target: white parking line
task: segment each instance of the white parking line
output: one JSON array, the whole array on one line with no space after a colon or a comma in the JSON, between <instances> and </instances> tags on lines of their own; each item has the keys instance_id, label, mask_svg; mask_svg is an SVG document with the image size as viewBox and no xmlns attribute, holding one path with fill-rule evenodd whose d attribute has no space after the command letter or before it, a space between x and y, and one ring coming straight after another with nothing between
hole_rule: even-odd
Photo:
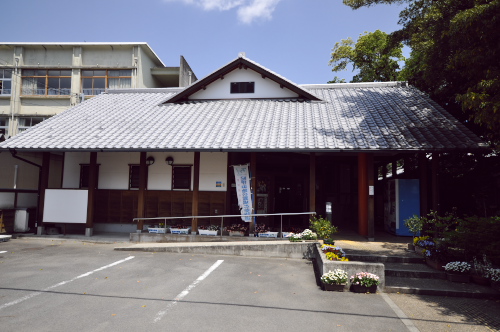
<instances>
[{"instance_id":1,"label":"white parking line","mask_svg":"<svg viewBox=\"0 0 500 332\"><path fill-rule=\"evenodd\" d=\"M387 294L383 293L381 293L382 298L384 299L386 303L387 303L400 319L410 332L419 332L419 330L413 323L395 303L391 300Z\"/></svg>"},{"instance_id":2,"label":"white parking line","mask_svg":"<svg viewBox=\"0 0 500 332\"><path fill-rule=\"evenodd\" d=\"M215 263L199 277L185 289L180 293L176 296L174 301L169 303L166 309L162 311L158 312L154 320L154 324L155 323L161 320L161 319L171 308L177 304L177 302L182 300L194 287L203 280L212 272L219 266L222 264L223 260L219 260Z\"/></svg>"},{"instance_id":3,"label":"white parking line","mask_svg":"<svg viewBox=\"0 0 500 332\"><path fill-rule=\"evenodd\" d=\"M8 252L6 251L0 251L0 254Z\"/></svg>"},{"instance_id":4,"label":"white parking line","mask_svg":"<svg viewBox=\"0 0 500 332\"><path fill-rule=\"evenodd\" d=\"M35 292L27 295L14 301L4 304L0 306L0 310L5 308L22 302L26 300L30 299L43 293L44 292L51 290L55 288L69 283L76 280L90 275L94 273L108 268L122 263L134 258L136 256L129 256L129 257L102 267L78 276L70 280L64 281L46 288L38 292Z\"/></svg>"}]
</instances>

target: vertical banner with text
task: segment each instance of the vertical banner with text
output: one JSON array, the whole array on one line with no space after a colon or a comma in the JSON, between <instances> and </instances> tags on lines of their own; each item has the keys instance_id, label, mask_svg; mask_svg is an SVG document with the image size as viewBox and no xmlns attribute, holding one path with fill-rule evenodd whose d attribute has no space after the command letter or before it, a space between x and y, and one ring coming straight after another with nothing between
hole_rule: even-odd
<instances>
[{"instance_id":1,"label":"vertical banner with text","mask_svg":"<svg viewBox=\"0 0 500 332\"><path fill-rule=\"evenodd\" d=\"M250 179L249 174L248 165L241 165L239 166L233 166L234 170L236 186L237 195L238 199L238 205L240 209L242 217L241 217L244 222L251 222L253 218L247 215L252 214L252 202L250 186Z\"/></svg>"}]
</instances>

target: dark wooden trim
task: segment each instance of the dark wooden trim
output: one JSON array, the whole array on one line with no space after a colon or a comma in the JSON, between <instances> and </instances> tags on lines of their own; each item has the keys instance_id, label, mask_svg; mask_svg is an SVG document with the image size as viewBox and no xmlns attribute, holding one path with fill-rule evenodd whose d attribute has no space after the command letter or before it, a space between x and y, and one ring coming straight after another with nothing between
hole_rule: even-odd
<instances>
[{"instance_id":1,"label":"dark wooden trim","mask_svg":"<svg viewBox=\"0 0 500 332\"><path fill-rule=\"evenodd\" d=\"M147 182L147 171L146 156L146 152L140 152L140 164L139 187L137 211L137 218L144 218L145 216L144 211L145 213L145 201ZM137 230L142 230L143 228L144 221L140 220L137 224Z\"/></svg>"},{"instance_id":2,"label":"dark wooden trim","mask_svg":"<svg viewBox=\"0 0 500 332\"><path fill-rule=\"evenodd\" d=\"M95 215L95 192L97 188L97 152L90 152L89 175L88 199L86 228L93 228L94 219Z\"/></svg>"},{"instance_id":3,"label":"dark wooden trim","mask_svg":"<svg viewBox=\"0 0 500 332\"><path fill-rule=\"evenodd\" d=\"M374 226L375 220L375 191L373 195L368 195L368 222L367 233L368 239L374 239L375 235L375 224ZM375 175L376 177L373 161L373 154L367 154L367 175L368 187L372 187L374 191L375 189Z\"/></svg>"},{"instance_id":4,"label":"dark wooden trim","mask_svg":"<svg viewBox=\"0 0 500 332\"><path fill-rule=\"evenodd\" d=\"M252 198L252 213L256 213L256 200L257 178L257 153L255 152L251 152L250 170L251 174L251 178ZM256 219L255 216L249 226L249 233L252 233L251 234L255 232L255 227Z\"/></svg>"},{"instance_id":5,"label":"dark wooden trim","mask_svg":"<svg viewBox=\"0 0 500 332\"><path fill-rule=\"evenodd\" d=\"M439 168L440 160L439 162L440 157L438 153L433 153L432 156L432 179L431 183L432 189L431 187L432 193L432 210L438 212L439 214L440 210L439 193Z\"/></svg>"},{"instance_id":6,"label":"dark wooden trim","mask_svg":"<svg viewBox=\"0 0 500 332\"><path fill-rule=\"evenodd\" d=\"M420 184L420 215L423 216L427 215L429 212L429 203L428 205L429 200L428 193L428 161L424 152L418 155L419 166Z\"/></svg>"},{"instance_id":7,"label":"dark wooden trim","mask_svg":"<svg viewBox=\"0 0 500 332\"><path fill-rule=\"evenodd\" d=\"M366 153L359 153L358 156L358 232L360 235L367 236L368 234L368 162L368 158Z\"/></svg>"},{"instance_id":8,"label":"dark wooden trim","mask_svg":"<svg viewBox=\"0 0 500 332\"><path fill-rule=\"evenodd\" d=\"M315 153L310 153L309 156L309 211L316 211L316 157Z\"/></svg>"},{"instance_id":9,"label":"dark wooden trim","mask_svg":"<svg viewBox=\"0 0 500 332\"><path fill-rule=\"evenodd\" d=\"M194 168L193 181L192 204L192 216L198 216L199 206L199 190L200 168L200 152L194 152ZM197 232L198 222L198 218L193 218L191 223L192 227L192 232Z\"/></svg>"},{"instance_id":10,"label":"dark wooden trim","mask_svg":"<svg viewBox=\"0 0 500 332\"><path fill-rule=\"evenodd\" d=\"M38 208L39 214L39 219L43 221L44 203L45 195L45 191L48 187L49 180L50 164L50 152L44 152L43 155L42 163L42 167L40 173L40 199Z\"/></svg>"}]
</instances>

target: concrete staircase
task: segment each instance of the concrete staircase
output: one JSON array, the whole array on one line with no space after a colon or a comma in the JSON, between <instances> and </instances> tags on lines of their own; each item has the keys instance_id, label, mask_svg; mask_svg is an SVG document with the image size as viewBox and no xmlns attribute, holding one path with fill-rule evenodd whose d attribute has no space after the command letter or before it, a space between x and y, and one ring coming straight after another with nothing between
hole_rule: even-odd
<instances>
[{"instance_id":1,"label":"concrete staircase","mask_svg":"<svg viewBox=\"0 0 500 332\"><path fill-rule=\"evenodd\" d=\"M445 272L436 270L428 266L425 262L422 257L414 253L407 252L400 256L391 256L371 254L362 254L345 249L346 255L351 261L372 262L379 262L384 264L385 268L385 293L396 293L458 297L474 298L493 299L500 299L500 293L492 288L487 286L478 285L473 283L458 283L447 281Z\"/></svg>"}]
</instances>

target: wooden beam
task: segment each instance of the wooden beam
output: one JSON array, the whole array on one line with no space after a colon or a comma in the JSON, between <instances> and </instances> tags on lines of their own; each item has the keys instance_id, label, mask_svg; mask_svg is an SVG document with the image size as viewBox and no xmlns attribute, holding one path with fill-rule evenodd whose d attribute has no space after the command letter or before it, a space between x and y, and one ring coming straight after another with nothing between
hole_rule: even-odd
<instances>
[{"instance_id":1,"label":"wooden beam","mask_svg":"<svg viewBox=\"0 0 500 332\"><path fill-rule=\"evenodd\" d=\"M89 169L88 190L88 199L86 227L86 235L92 235L93 223L95 215L95 197L97 186L97 152L91 152L90 155Z\"/></svg>"},{"instance_id":2,"label":"wooden beam","mask_svg":"<svg viewBox=\"0 0 500 332\"><path fill-rule=\"evenodd\" d=\"M425 153L420 153L418 156L419 166L420 188L420 216L426 216L429 212L429 208L428 185L428 161Z\"/></svg>"},{"instance_id":3,"label":"wooden beam","mask_svg":"<svg viewBox=\"0 0 500 332\"><path fill-rule=\"evenodd\" d=\"M257 156L256 152L251 152L250 170L251 174L251 178L252 198L252 214L256 213L256 204L257 196L256 198L257 182ZM249 233L252 234L256 231L255 230L256 218L252 218L252 222L250 224L250 228Z\"/></svg>"},{"instance_id":4,"label":"wooden beam","mask_svg":"<svg viewBox=\"0 0 500 332\"><path fill-rule=\"evenodd\" d=\"M375 209L375 174L373 164L373 154L367 154L367 177L369 193L368 194L368 216L367 220L368 224L367 231L367 235L369 240L373 241L375 237L375 227L374 223Z\"/></svg>"},{"instance_id":5,"label":"wooden beam","mask_svg":"<svg viewBox=\"0 0 500 332\"><path fill-rule=\"evenodd\" d=\"M146 195L147 179L147 175L148 169L147 171L146 156L146 152L140 152L139 178L139 188L138 197L137 214L137 218L145 218L145 201ZM139 220L137 224L137 230L142 231L144 223L144 220Z\"/></svg>"},{"instance_id":6,"label":"wooden beam","mask_svg":"<svg viewBox=\"0 0 500 332\"><path fill-rule=\"evenodd\" d=\"M40 180L39 184L40 188L40 199L38 208L39 214L39 220L42 220L42 223L38 227L43 227L43 216L45 199L45 191L48 187L49 180L50 166L50 152L44 152L42 159L42 167L40 173Z\"/></svg>"},{"instance_id":7,"label":"wooden beam","mask_svg":"<svg viewBox=\"0 0 500 332\"><path fill-rule=\"evenodd\" d=\"M197 216L199 209L199 190L200 168L200 152L194 152L194 170L193 181L192 204L192 216ZM191 232L197 232L198 219L193 217L191 228L192 226Z\"/></svg>"},{"instance_id":8,"label":"wooden beam","mask_svg":"<svg viewBox=\"0 0 500 332\"><path fill-rule=\"evenodd\" d=\"M309 156L309 207L309 211L311 212L316 211L316 156L314 152L312 152Z\"/></svg>"},{"instance_id":9,"label":"wooden beam","mask_svg":"<svg viewBox=\"0 0 500 332\"><path fill-rule=\"evenodd\" d=\"M439 191L439 161L440 157L438 153L433 153L432 156L432 184L431 182L432 189L431 187L432 195L432 210L437 212L439 213L440 212Z\"/></svg>"},{"instance_id":10,"label":"wooden beam","mask_svg":"<svg viewBox=\"0 0 500 332\"><path fill-rule=\"evenodd\" d=\"M358 153L358 233L364 236L368 236L368 209L369 211L368 202L368 158L366 153Z\"/></svg>"}]
</instances>

